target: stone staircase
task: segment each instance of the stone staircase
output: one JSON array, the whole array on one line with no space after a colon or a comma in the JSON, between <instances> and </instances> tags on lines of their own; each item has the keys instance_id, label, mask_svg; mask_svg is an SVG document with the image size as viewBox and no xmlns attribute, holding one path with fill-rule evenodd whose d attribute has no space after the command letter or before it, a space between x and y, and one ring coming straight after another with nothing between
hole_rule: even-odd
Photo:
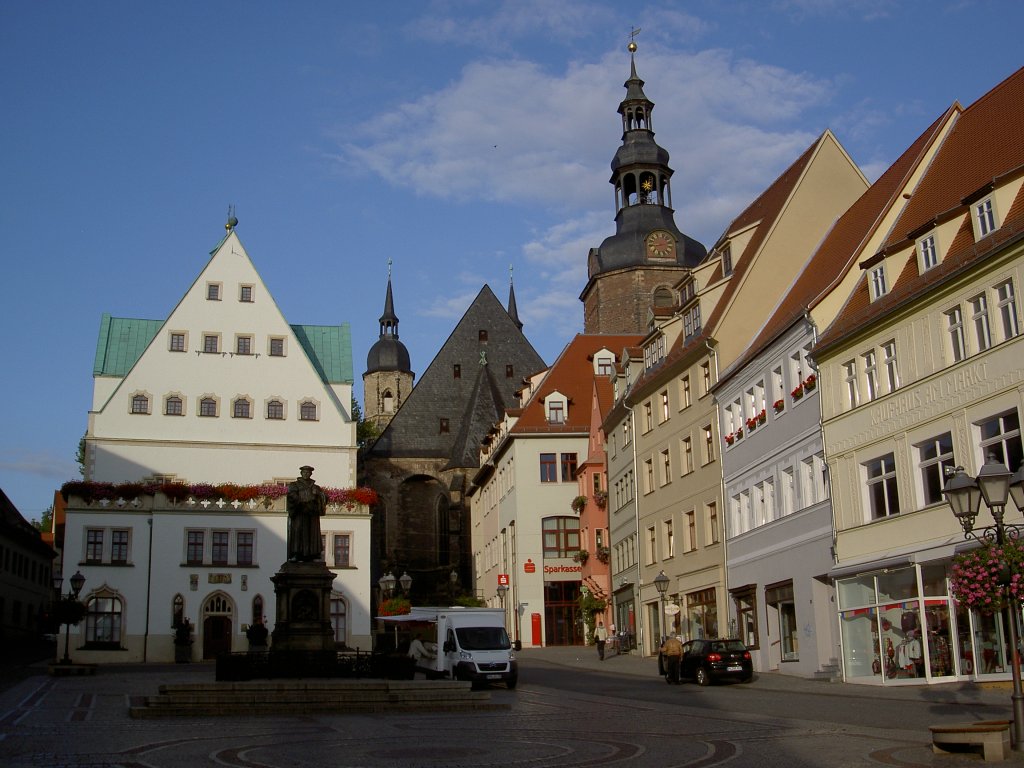
<instances>
[{"instance_id":1,"label":"stone staircase","mask_svg":"<svg viewBox=\"0 0 1024 768\"><path fill-rule=\"evenodd\" d=\"M820 669L814 673L814 678L820 680L826 680L830 682L842 682L842 673L838 658L831 658L828 662L820 665Z\"/></svg>"},{"instance_id":2,"label":"stone staircase","mask_svg":"<svg viewBox=\"0 0 1024 768\"><path fill-rule=\"evenodd\" d=\"M492 703L488 690L473 690L467 681L364 680L308 679L304 680L270 680L235 682L190 683L161 685L157 696L132 697L129 716L136 719L174 716L291 715L318 713L359 713L428 710L433 712L472 709L508 709L508 705Z\"/></svg>"}]
</instances>

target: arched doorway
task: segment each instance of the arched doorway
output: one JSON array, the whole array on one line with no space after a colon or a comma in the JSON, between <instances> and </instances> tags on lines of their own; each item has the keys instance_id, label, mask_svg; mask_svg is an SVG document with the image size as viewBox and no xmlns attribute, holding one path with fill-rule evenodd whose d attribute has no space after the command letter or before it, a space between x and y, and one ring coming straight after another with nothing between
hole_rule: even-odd
<instances>
[{"instance_id":1,"label":"arched doorway","mask_svg":"<svg viewBox=\"0 0 1024 768\"><path fill-rule=\"evenodd\" d=\"M233 601L223 593L215 593L207 598L202 609L203 659L215 659L219 654L230 652L234 611Z\"/></svg>"}]
</instances>

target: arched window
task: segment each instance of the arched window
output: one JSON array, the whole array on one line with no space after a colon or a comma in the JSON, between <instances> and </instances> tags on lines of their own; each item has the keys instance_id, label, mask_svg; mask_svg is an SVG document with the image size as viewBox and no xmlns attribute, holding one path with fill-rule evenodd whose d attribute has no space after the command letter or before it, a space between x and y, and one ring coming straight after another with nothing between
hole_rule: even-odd
<instances>
[{"instance_id":1,"label":"arched window","mask_svg":"<svg viewBox=\"0 0 1024 768\"><path fill-rule=\"evenodd\" d=\"M284 420L284 407L282 402L278 400L272 400L267 403L267 419L278 420Z\"/></svg>"},{"instance_id":2,"label":"arched window","mask_svg":"<svg viewBox=\"0 0 1024 768\"><path fill-rule=\"evenodd\" d=\"M168 396L165 401L165 415L183 415L183 403L182 398L175 396Z\"/></svg>"},{"instance_id":3,"label":"arched window","mask_svg":"<svg viewBox=\"0 0 1024 768\"><path fill-rule=\"evenodd\" d=\"M200 411L199 415L205 417L217 417L217 401L213 398L206 397L200 400Z\"/></svg>"},{"instance_id":4,"label":"arched window","mask_svg":"<svg viewBox=\"0 0 1024 768\"><path fill-rule=\"evenodd\" d=\"M241 398L234 401L233 406L233 417L247 419L251 417L251 404L247 399Z\"/></svg>"},{"instance_id":5,"label":"arched window","mask_svg":"<svg viewBox=\"0 0 1024 768\"><path fill-rule=\"evenodd\" d=\"M394 398L390 390L386 390L383 394L383 410L385 413L389 413L393 412L394 408Z\"/></svg>"},{"instance_id":6,"label":"arched window","mask_svg":"<svg viewBox=\"0 0 1024 768\"><path fill-rule=\"evenodd\" d=\"M86 622L86 644L97 644L103 647L119 647L121 639L122 613L122 600L114 595L97 595L89 598L87 603Z\"/></svg>"},{"instance_id":7,"label":"arched window","mask_svg":"<svg viewBox=\"0 0 1024 768\"><path fill-rule=\"evenodd\" d=\"M340 595L332 594L330 601L330 616L331 624L333 629L335 642L342 645L345 644L347 629L347 607L345 601Z\"/></svg>"},{"instance_id":8,"label":"arched window","mask_svg":"<svg viewBox=\"0 0 1024 768\"><path fill-rule=\"evenodd\" d=\"M313 421L317 420L317 407L315 403L310 401L305 401L300 404L300 420L306 420Z\"/></svg>"},{"instance_id":9,"label":"arched window","mask_svg":"<svg viewBox=\"0 0 1024 768\"><path fill-rule=\"evenodd\" d=\"M136 414L149 414L149 399L146 395L140 394L132 396L131 407L131 413Z\"/></svg>"},{"instance_id":10,"label":"arched window","mask_svg":"<svg viewBox=\"0 0 1024 768\"><path fill-rule=\"evenodd\" d=\"M673 296L671 290L665 287L659 287L654 291L653 300L653 305L656 307L669 307L673 305Z\"/></svg>"}]
</instances>

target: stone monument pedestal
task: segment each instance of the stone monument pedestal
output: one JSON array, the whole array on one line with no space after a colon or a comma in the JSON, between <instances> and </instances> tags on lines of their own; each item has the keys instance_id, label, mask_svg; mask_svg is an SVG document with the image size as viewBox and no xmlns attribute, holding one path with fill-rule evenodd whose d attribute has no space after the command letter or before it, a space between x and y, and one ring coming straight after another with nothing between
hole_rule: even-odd
<instances>
[{"instance_id":1,"label":"stone monument pedestal","mask_svg":"<svg viewBox=\"0 0 1024 768\"><path fill-rule=\"evenodd\" d=\"M273 654L285 653L328 654L333 658L335 651L335 639L330 617L330 598L334 575L323 562L289 562L284 563L272 580L275 586L276 604L276 619L272 637L271 650Z\"/></svg>"}]
</instances>

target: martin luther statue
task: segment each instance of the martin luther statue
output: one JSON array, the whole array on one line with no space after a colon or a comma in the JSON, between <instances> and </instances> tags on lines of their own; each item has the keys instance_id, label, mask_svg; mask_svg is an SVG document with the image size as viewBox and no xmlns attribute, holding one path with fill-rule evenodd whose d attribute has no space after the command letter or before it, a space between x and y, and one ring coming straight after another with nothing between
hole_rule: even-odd
<instances>
[{"instance_id":1,"label":"martin luther statue","mask_svg":"<svg viewBox=\"0 0 1024 768\"><path fill-rule=\"evenodd\" d=\"M310 478L315 468L307 465L300 468L300 477L288 485L287 500L288 524L287 551L289 561L308 562L318 560L322 554L322 548L319 518L326 514L326 496L322 489Z\"/></svg>"}]
</instances>

